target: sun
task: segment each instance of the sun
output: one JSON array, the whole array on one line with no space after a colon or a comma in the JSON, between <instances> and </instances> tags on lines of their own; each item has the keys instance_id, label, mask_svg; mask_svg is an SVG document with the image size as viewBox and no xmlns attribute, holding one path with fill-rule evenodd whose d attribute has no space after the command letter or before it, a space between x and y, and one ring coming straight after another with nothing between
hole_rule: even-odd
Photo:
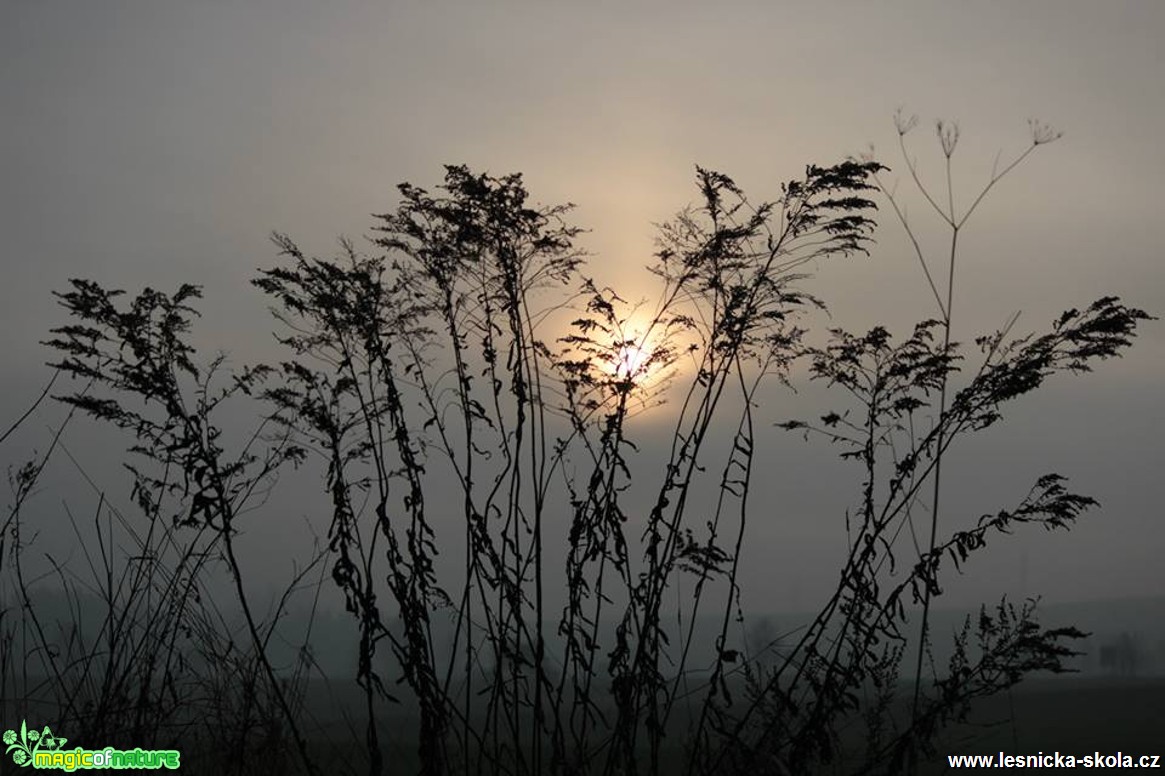
<instances>
[{"instance_id":1,"label":"sun","mask_svg":"<svg viewBox=\"0 0 1165 776\"><path fill-rule=\"evenodd\" d=\"M578 400L592 407L634 406L635 415L664 404L675 379L683 370L680 355L689 353L686 332L668 317L642 303L630 305L620 298L596 295L583 316L570 322L573 332L559 339L568 345L562 349L562 366L567 388L579 392Z\"/></svg>"},{"instance_id":2,"label":"sun","mask_svg":"<svg viewBox=\"0 0 1165 776\"><path fill-rule=\"evenodd\" d=\"M622 322L615 333L606 367L611 378L617 383L632 383L638 393L650 392L661 383L672 370L671 346L664 334L664 326L659 322L633 318Z\"/></svg>"},{"instance_id":3,"label":"sun","mask_svg":"<svg viewBox=\"0 0 1165 776\"><path fill-rule=\"evenodd\" d=\"M650 356L650 351L645 343L625 343L619 346L618 354L613 364L613 370L615 378L634 379L644 371Z\"/></svg>"}]
</instances>

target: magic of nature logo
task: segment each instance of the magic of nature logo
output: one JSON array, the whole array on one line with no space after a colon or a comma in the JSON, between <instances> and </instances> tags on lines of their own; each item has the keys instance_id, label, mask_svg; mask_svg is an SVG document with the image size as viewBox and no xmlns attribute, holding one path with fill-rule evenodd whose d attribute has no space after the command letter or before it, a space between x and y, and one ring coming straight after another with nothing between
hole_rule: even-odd
<instances>
[{"instance_id":1,"label":"magic of nature logo","mask_svg":"<svg viewBox=\"0 0 1165 776\"><path fill-rule=\"evenodd\" d=\"M54 735L47 725L40 731L29 727L23 719L19 731L11 728L5 731L2 738L6 754L10 754L15 765L43 769L58 769L70 772L80 769L178 769L180 765L180 753L176 750L147 750L139 748L125 750L109 747L94 750L77 747L70 749L65 748L68 739Z\"/></svg>"}]
</instances>

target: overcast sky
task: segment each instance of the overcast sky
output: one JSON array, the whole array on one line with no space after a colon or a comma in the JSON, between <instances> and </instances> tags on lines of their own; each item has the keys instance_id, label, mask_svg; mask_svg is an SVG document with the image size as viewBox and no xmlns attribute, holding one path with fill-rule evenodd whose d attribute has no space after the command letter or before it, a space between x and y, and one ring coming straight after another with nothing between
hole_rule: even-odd
<instances>
[{"instance_id":1,"label":"overcast sky","mask_svg":"<svg viewBox=\"0 0 1165 776\"><path fill-rule=\"evenodd\" d=\"M997 151L1006 159L1024 149L1031 116L1065 131L1063 139L1039 151L990 194L965 235L956 310L956 338L968 340L1022 310L1019 329L1038 329L1060 311L1111 293L1158 316L1165 312L1161 186L1165 176L1162 38L1165 4L1158 2L805 3L171 2L4 0L0 5L0 286L4 364L0 420L16 416L47 376L41 338L62 319L49 294L77 275L129 290L194 282L206 287L198 343L232 351L240 362L273 356L264 302L246 282L276 259L267 234L285 230L313 253L332 253L337 235L367 235L373 214L394 208L397 182L438 183L447 162L500 174L521 170L535 200L575 203L596 276L634 296L650 294L646 273L655 223L695 199L694 164L727 172L757 199L774 196L809 163L828 164L874 145L879 158L902 176L892 118L899 106L923 119L910 140L927 180L938 183L941 168L932 128L935 117L959 120L964 140L955 158L956 200L965 204L985 182ZM1026 534L999 545L952 594L952 602L1007 592L1067 600L1162 593L1165 330L1152 322L1127 357L1083 378L1062 380L1011 410L1010 424L967 447L951 480L950 501L971 517L1013 503L1039 473L1058 470L1105 506L1068 535ZM762 502L791 505L783 517L761 525L746 578L772 607L807 606L833 577L828 562L844 540L840 512L857 498L858 477L840 487L829 451L774 432ZM831 304L835 324L860 329L884 322L900 328L936 313L913 255L887 210L871 257L823 262L809 288ZM924 204L902 177L900 188L932 254L942 252ZM8 464L45 439L43 423L2 450ZM773 420L802 415L796 397L777 393L765 408ZM98 466L101 450L75 449Z\"/></svg>"}]
</instances>

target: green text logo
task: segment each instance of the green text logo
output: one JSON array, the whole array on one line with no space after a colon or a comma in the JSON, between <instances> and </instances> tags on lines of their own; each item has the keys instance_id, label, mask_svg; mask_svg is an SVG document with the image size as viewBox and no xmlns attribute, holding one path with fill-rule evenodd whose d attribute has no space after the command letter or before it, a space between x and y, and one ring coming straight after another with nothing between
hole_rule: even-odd
<instances>
[{"instance_id":1,"label":"green text logo","mask_svg":"<svg viewBox=\"0 0 1165 776\"><path fill-rule=\"evenodd\" d=\"M176 750L144 750L140 748L122 750L111 747L95 750L80 748L64 749L67 739L54 735L47 725L40 731L28 728L26 722L22 721L19 732L11 728L3 733L6 754L11 754L14 764L41 769L57 769L71 772L76 770L97 768L106 769L178 769L180 765L180 753Z\"/></svg>"}]
</instances>

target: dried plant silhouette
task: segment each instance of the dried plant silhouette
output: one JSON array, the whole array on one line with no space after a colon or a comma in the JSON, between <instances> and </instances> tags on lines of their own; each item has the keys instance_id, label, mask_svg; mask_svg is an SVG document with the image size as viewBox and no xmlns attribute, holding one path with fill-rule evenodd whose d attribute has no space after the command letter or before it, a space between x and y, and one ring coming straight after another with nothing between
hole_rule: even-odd
<instances>
[{"instance_id":1,"label":"dried plant silhouette","mask_svg":"<svg viewBox=\"0 0 1165 776\"><path fill-rule=\"evenodd\" d=\"M72 322L53 331L54 388L65 374L76 387L56 397L71 410L49 450L12 474L14 493L0 540L4 577L0 671L6 715L46 715L78 741L180 747L189 767L230 773L617 774L808 773L827 766L846 773L901 773L931 752L944 726L963 718L973 700L1009 688L1033 671L1063 671L1078 630L1041 628L1032 602L989 606L967 623L946 666L931 661L930 610L944 574L1024 523L1063 530L1095 503L1049 472L1010 505L973 523L940 499L943 456L957 441L1001 421L1005 405L1056 374L1084 372L1127 348L1147 314L1108 296L1062 314L1043 332L1013 337L1014 322L962 349L952 337L959 236L991 187L1056 134L1033 124L1031 145L959 211L949 170L958 128L940 122L937 132L947 167L945 206L923 186L903 140L902 159L923 197L949 229L944 285L873 156L807 170L770 201L753 203L727 175L697 167L699 202L662 225L652 265L660 293L647 315L589 274L569 206L532 206L520 175L496 177L451 165L434 191L403 183L397 210L377 216L368 252L345 240L338 258L310 258L288 235L273 235L282 260L253 281L271 302L285 356L279 363L231 371L222 357L203 362L190 343L199 287L126 296L85 279L56 295ZM835 590L804 628L782 635L769 623L745 624L739 569L749 531L757 449L775 432L755 414L761 397L786 382L793 364L806 363L812 378L841 389L844 405L821 417L779 425L833 443L859 467L856 507L844 516L849 544ZM133 511L96 496L91 529L70 516L82 557L71 566L51 557L48 578L62 589L72 624L43 615L26 502L77 411L128 434ZM881 196L910 236L939 313L898 338L880 326L862 334L832 329L822 343L806 328L822 303L803 288L811 262L867 253ZM296 482L315 481L327 507L326 535L273 606L263 609L248 592L238 533L278 530L251 518L293 468ZM311 626L290 648L276 649L291 600L318 601L329 583L340 593L352 622L354 677L326 677L311 653ZM341 732L318 718L307 699L312 683L355 679L361 716ZM663 400L670 441L660 461L637 457L635 414ZM208 592L225 574L234 600ZM911 632L918 655L903 673ZM930 524L911 545L920 512ZM901 139L915 122L898 118Z\"/></svg>"}]
</instances>

